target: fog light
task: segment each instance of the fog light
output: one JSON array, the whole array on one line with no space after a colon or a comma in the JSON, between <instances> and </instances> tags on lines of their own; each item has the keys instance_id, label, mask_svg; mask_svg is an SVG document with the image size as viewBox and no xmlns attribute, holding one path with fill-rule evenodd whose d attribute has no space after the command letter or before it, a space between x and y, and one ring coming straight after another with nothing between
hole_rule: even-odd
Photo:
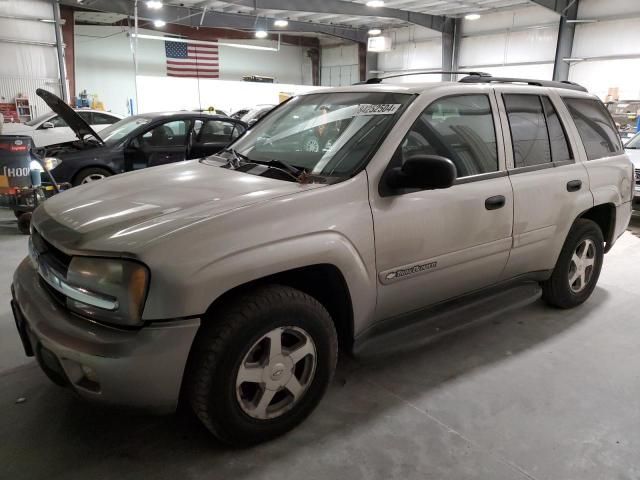
<instances>
[{"instance_id":1,"label":"fog light","mask_svg":"<svg viewBox=\"0 0 640 480\"><path fill-rule=\"evenodd\" d=\"M84 375L86 379L92 382L97 383L98 383L98 378L96 373L94 369L90 367L85 365L81 365L81 368Z\"/></svg>"}]
</instances>

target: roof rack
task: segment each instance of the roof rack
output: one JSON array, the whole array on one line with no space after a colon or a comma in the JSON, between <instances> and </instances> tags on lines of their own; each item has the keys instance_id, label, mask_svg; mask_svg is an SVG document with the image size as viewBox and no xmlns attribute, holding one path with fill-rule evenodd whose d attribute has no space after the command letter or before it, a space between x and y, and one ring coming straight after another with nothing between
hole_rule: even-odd
<instances>
[{"instance_id":1,"label":"roof rack","mask_svg":"<svg viewBox=\"0 0 640 480\"><path fill-rule=\"evenodd\" d=\"M528 79L505 77L494 77L489 74L483 73L472 73L458 81L461 83L500 83L523 84L534 86L549 87L567 89L576 91L587 92L588 90L583 86L573 82L567 81L553 81L532 79Z\"/></svg>"},{"instance_id":2,"label":"roof rack","mask_svg":"<svg viewBox=\"0 0 640 480\"><path fill-rule=\"evenodd\" d=\"M384 77L378 77L370 78L363 82L356 83L356 85L363 84L380 84L384 80L401 77L407 76L418 75L431 75L429 74L438 75L457 75L480 76L490 76L489 74L481 72L467 71L420 71L414 72L401 73Z\"/></svg>"}]
</instances>

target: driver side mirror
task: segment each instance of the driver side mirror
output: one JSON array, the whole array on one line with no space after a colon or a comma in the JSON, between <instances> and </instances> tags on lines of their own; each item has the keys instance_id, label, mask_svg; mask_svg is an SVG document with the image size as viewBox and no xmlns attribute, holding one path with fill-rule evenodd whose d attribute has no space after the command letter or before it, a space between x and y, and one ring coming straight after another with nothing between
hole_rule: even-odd
<instances>
[{"instance_id":1,"label":"driver side mirror","mask_svg":"<svg viewBox=\"0 0 640 480\"><path fill-rule=\"evenodd\" d=\"M433 155L416 154L408 158L401 167L394 168L387 173L386 178L386 183L392 190L411 189L429 190L438 189L445 189L451 187L455 181L457 176L456 167L452 161L444 157Z\"/></svg>"},{"instance_id":2,"label":"driver side mirror","mask_svg":"<svg viewBox=\"0 0 640 480\"><path fill-rule=\"evenodd\" d=\"M44 122L41 126L42 129L49 129L54 128L54 124L52 122L46 121L48 122Z\"/></svg>"}]
</instances>

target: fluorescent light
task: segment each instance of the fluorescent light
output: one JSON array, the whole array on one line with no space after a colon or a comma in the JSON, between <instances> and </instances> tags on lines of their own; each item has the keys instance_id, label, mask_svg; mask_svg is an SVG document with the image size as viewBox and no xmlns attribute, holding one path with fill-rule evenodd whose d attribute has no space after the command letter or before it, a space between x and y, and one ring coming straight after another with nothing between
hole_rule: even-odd
<instances>
[{"instance_id":1,"label":"fluorescent light","mask_svg":"<svg viewBox=\"0 0 640 480\"><path fill-rule=\"evenodd\" d=\"M469 14L465 15L465 19L473 21L473 20L477 20L482 17L480 16L482 15L475 13L471 13L473 14Z\"/></svg>"},{"instance_id":2,"label":"fluorescent light","mask_svg":"<svg viewBox=\"0 0 640 480\"><path fill-rule=\"evenodd\" d=\"M38 19L42 22L47 23L55 23L55 20L53 19Z\"/></svg>"},{"instance_id":3,"label":"fluorescent light","mask_svg":"<svg viewBox=\"0 0 640 480\"><path fill-rule=\"evenodd\" d=\"M385 3L384 2L383 0L369 0L366 4L366 6L373 8L376 8L383 7Z\"/></svg>"},{"instance_id":4,"label":"fluorescent light","mask_svg":"<svg viewBox=\"0 0 640 480\"><path fill-rule=\"evenodd\" d=\"M566 23L577 24L583 24L596 23L599 21L595 19L580 19L572 20L568 19L567 18Z\"/></svg>"},{"instance_id":5,"label":"fluorescent light","mask_svg":"<svg viewBox=\"0 0 640 480\"><path fill-rule=\"evenodd\" d=\"M279 51L278 48L262 46L258 45L221 42L214 42L199 40L194 40L176 37L170 37L159 35L137 34L134 33L130 35L135 38L154 40L167 41L200 45L207 45L226 46L236 48L266 51Z\"/></svg>"},{"instance_id":6,"label":"fluorescent light","mask_svg":"<svg viewBox=\"0 0 640 480\"><path fill-rule=\"evenodd\" d=\"M265 38L269 35L268 34L266 31L262 30L257 30L255 33L255 37L258 38Z\"/></svg>"},{"instance_id":7,"label":"fluorescent light","mask_svg":"<svg viewBox=\"0 0 640 480\"><path fill-rule=\"evenodd\" d=\"M578 58L572 57L574 58L569 57L571 58L563 58L563 61L568 62L581 62L585 60L584 58Z\"/></svg>"},{"instance_id":8,"label":"fluorescent light","mask_svg":"<svg viewBox=\"0 0 640 480\"><path fill-rule=\"evenodd\" d=\"M162 8L163 4L161 1L151 0L149 1L147 1L146 4L147 8L156 10Z\"/></svg>"},{"instance_id":9,"label":"fluorescent light","mask_svg":"<svg viewBox=\"0 0 640 480\"><path fill-rule=\"evenodd\" d=\"M282 19L278 19L274 21L274 26L279 27L284 27L288 26L288 20Z\"/></svg>"},{"instance_id":10,"label":"fluorescent light","mask_svg":"<svg viewBox=\"0 0 640 480\"><path fill-rule=\"evenodd\" d=\"M378 28L373 28L375 29L370 29L368 32L369 35L373 36L380 35L382 32L382 30Z\"/></svg>"},{"instance_id":11,"label":"fluorescent light","mask_svg":"<svg viewBox=\"0 0 640 480\"><path fill-rule=\"evenodd\" d=\"M156 28L161 28L165 26L166 24L167 23L163 20L157 19L156 21L155 19L153 23Z\"/></svg>"}]
</instances>

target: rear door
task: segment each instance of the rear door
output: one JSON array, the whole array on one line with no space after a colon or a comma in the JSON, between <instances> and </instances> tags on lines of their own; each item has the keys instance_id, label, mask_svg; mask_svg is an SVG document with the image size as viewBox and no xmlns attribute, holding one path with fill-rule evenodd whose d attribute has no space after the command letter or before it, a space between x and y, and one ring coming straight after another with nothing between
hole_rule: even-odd
<instances>
[{"instance_id":1,"label":"rear door","mask_svg":"<svg viewBox=\"0 0 640 480\"><path fill-rule=\"evenodd\" d=\"M554 268L558 256L570 228L577 217L593 205L587 171L577 152L577 141L574 131L569 128L571 121L561 99L553 90L541 88L506 86L495 88L501 114L507 154L508 170L514 193L514 217L513 246L503 278L510 278L526 273L550 270Z\"/></svg>"},{"instance_id":2,"label":"rear door","mask_svg":"<svg viewBox=\"0 0 640 480\"><path fill-rule=\"evenodd\" d=\"M192 138L188 156L188 158L202 158L216 153L223 149L234 140L244 133L245 129L243 124L229 119L208 119L204 118L195 120L194 126L191 137Z\"/></svg>"}]
</instances>

